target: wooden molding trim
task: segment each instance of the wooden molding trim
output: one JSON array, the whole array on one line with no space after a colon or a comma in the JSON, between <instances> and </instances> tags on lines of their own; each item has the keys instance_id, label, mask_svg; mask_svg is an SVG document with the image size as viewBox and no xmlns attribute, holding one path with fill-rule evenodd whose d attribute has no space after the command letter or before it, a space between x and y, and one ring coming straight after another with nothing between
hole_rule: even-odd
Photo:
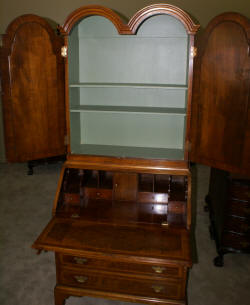
<instances>
[{"instance_id":1,"label":"wooden molding trim","mask_svg":"<svg viewBox=\"0 0 250 305\"><path fill-rule=\"evenodd\" d=\"M132 34L132 33L128 25L124 24L120 17L113 11L110 9L102 6L96 5L89 5L87 6L83 6L76 10L71 13L67 18L60 30L63 35L68 35L75 24L77 22L81 19L87 16L96 15L102 16L105 17L111 21L117 29L119 34Z\"/></svg>"},{"instance_id":2,"label":"wooden molding trim","mask_svg":"<svg viewBox=\"0 0 250 305\"><path fill-rule=\"evenodd\" d=\"M175 6L167 4L155 4L146 7L136 13L130 20L128 24L124 24L120 17L116 13L110 9L102 6L96 5L83 6L71 13L66 20L62 27L60 27L60 30L63 35L68 35L76 22L83 18L87 16L96 15L102 16L108 18L115 26L119 34L125 34L130 35L135 34L138 28L143 21L148 18L155 15L163 14L167 14L175 17L181 21L189 34L195 34L200 26L194 23L187 13Z\"/></svg>"},{"instance_id":3,"label":"wooden molding trim","mask_svg":"<svg viewBox=\"0 0 250 305\"><path fill-rule=\"evenodd\" d=\"M187 13L175 6L169 4L165 4L164 3L160 4L154 4L146 7L137 12L130 20L128 24L132 32L135 33L142 22L146 19L152 16L161 14L165 14L173 16L180 20L182 22L186 29L189 34L195 34L199 28L199 25L196 25Z\"/></svg>"},{"instance_id":4,"label":"wooden molding trim","mask_svg":"<svg viewBox=\"0 0 250 305\"><path fill-rule=\"evenodd\" d=\"M164 174L168 173L174 175L190 175L188 164L186 161L171 161L167 160L145 159L126 158L106 157L95 156L81 155L68 155L65 167L81 168L90 169L100 169L104 170L130 172L155 173Z\"/></svg>"}]
</instances>

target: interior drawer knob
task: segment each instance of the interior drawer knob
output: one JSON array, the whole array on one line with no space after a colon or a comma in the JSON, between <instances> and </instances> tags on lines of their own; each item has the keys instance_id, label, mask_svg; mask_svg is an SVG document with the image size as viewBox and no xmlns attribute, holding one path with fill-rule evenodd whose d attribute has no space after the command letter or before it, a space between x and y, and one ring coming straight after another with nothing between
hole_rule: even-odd
<instances>
[{"instance_id":1,"label":"interior drawer knob","mask_svg":"<svg viewBox=\"0 0 250 305\"><path fill-rule=\"evenodd\" d=\"M79 283L85 283L88 279L88 277L84 276L76 276L78 275L74 276L74 279Z\"/></svg>"},{"instance_id":2,"label":"interior drawer knob","mask_svg":"<svg viewBox=\"0 0 250 305\"><path fill-rule=\"evenodd\" d=\"M83 264L87 263L88 260L86 258L74 257L74 262L78 264Z\"/></svg>"},{"instance_id":3,"label":"interior drawer knob","mask_svg":"<svg viewBox=\"0 0 250 305\"><path fill-rule=\"evenodd\" d=\"M163 286L153 285L152 288L153 289L155 293L159 293L163 291L164 289L164 287Z\"/></svg>"},{"instance_id":4,"label":"interior drawer knob","mask_svg":"<svg viewBox=\"0 0 250 305\"><path fill-rule=\"evenodd\" d=\"M152 269L157 273L162 273L167 269L165 267L157 266L153 266Z\"/></svg>"}]
</instances>

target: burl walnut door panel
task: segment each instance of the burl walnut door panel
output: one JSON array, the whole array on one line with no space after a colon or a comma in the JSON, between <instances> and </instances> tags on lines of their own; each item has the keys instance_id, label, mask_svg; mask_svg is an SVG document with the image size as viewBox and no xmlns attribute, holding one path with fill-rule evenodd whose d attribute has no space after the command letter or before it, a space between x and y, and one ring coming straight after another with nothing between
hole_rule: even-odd
<instances>
[{"instance_id":1,"label":"burl walnut door panel","mask_svg":"<svg viewBox=\"0 0 250 305\"><path fill-rule=\"evenodd\" d=\"M194 94L192 114L192 146L191 159L196 162L203 163L207 165L229 171L245 173L249 172L250 168L250 158L249 149L250 145L249 110L250 59L249 53L250 23L248 19L238 14L230 13L225 13L213 19L208 26L200 42L198 50L199 55L197 60L195 69Z\"/></svg>"},{"instance_id":2,"label":"burl walnut door panel","mask_svg":"<svg viewBox=\"0 0 250 305\"><path fill-rule=\"evenodd\" d=\"M42 18L32 15L25 15L14 20L9 26L4 36L2 54L2 65L3 73L2 78L3 94L3 104L5 128L5 136L6 154L7 160L12 162L19 161L25 161L59 155L65 153L64 137L65 133L64 78L64 63L60 53L62 40Z\"/></svg>"}]
</instances>

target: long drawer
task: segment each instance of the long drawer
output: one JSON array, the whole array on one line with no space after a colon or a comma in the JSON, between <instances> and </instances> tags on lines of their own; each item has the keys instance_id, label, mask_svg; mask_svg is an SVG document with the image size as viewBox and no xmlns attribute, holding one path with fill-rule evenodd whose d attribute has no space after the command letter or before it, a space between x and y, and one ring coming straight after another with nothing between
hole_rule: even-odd
<instances>
[{"instance_id":1,"label":"long drawer","mask_svg":"<svg viewBox=\"0 0 250 305\"><path fill-rule=\"evenodd\" d=\"M223 246L228 248L231 249L243 251L250 252L250 239L244 236L237 234L226 232L224 232L223 237L223 243L222 241Z\"/></svg>"},{"instance_id":2,"label":"long drawer","mask_svg":"<svg viewBox=\"0 0 250 305\"><path fill-rule=\"evenodd\" d=\"M230 185L229 194L230 192L230 197L234 199L249 201L250 203L250 191L249 182L245 182L245 185L242 181L242 183L231 182L233 183Z\"/></svg>"},{"instance_id":3,"label":"long drawer","mask_svg":"<svg viewBox=\"0 0 250 305\"><path fill-rule=\"evenodd\" d=\"M161 264L139 263L128 262L120 261L113 260L112 258L109 260L92 258L90 257L84 257L74 256L59 254L58 256L60 264L64 266L82 268L90 270L106 270L114 272L123 274L124 273L130 274L136 276L150 276L148 277L157 276L161 276L169 278L183 278L185 272L183 267L175 265Z\"/></svg>"},{"instance_id":4,"label":"long drawer","mask_svg":"<svg viewBox=\"0 0 250 305\"><path fill-rule=\"evenodd\" d=\"M233 215L241 217L245 217L249 219L250 219L250 203L248 202L236 200L230 200L228 203L228 215Z\"/></svg>"},{"instance_id":5,"label":"long drawer","mask_svg":"<svg viewBox=\"0 0 250 305\"><path fill-rule=\"evenodd\" d=\"M100 291L112 293L117 293L129 295L151 297L155 298L168 299L181 300L185 298L185 281L177 280L149 280L133 278L129 278L115 275L116 274L107 274L100 272L88 272L75 269L76 270L65 268L60 268L58 274L58 284L90 290Z\"/></svg>"},{"instance_id":6,"label":"long drawer","mask_svg":"<svg viewBox=\"0 0 250 305\"><path fill-rule=\"evenodd\" d=\"M250 220L247 219L247 218L231 216L228 216L225 221L224 231L229 231L235 233L243 234L249 237L250 239Z\"/></svg>"}]
</instances>

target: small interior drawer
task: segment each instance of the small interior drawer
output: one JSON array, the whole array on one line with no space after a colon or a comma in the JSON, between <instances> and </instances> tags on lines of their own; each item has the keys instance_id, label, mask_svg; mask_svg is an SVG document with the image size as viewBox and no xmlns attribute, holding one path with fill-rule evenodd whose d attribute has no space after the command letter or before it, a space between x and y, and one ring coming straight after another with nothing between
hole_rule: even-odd
<instances>
[{"instance_id":1,"label":"small interior drawer","mask_svg":"<svg viewBox=\"0 0 250 305\"><path fill-rule=\"evenodd\" d=\"M113 194L113 193L112 189L93 188L90 188L86 187L84 190L84 195L86 199L103 199L112 200Z\"/></svg>"},{"instance_id":2,"label":"small interior drawer","mask_svg":"<svg viewBox=\"0 0 250 305\"><path fill-rule=\"evenodd\" d=\"M177 278L182 278L184 271L182 267L174 265L162 264L134 263L119 261L109 260L105 260L92 258L75 256L64 255L60 254L59 257L60 262L62 265L87 269L92 270L94 269L99 270L109 271L119 273L124 273L124 272L138 276L143 276L141 277L148 276L150 277L155 276Z\"/></svg>"},{"instance_id":3,"label":"small interior drawer","mask_svg":"<svg viewBox=\"0 0 250 305\"><path fill-rule=\"evenodd\" d=\"M64 198L63 199L66 205L67 204L78 204L79 206L80 200L80 194L78 193L64 193L63 196Z\"/></svg>"}]
</instances>

